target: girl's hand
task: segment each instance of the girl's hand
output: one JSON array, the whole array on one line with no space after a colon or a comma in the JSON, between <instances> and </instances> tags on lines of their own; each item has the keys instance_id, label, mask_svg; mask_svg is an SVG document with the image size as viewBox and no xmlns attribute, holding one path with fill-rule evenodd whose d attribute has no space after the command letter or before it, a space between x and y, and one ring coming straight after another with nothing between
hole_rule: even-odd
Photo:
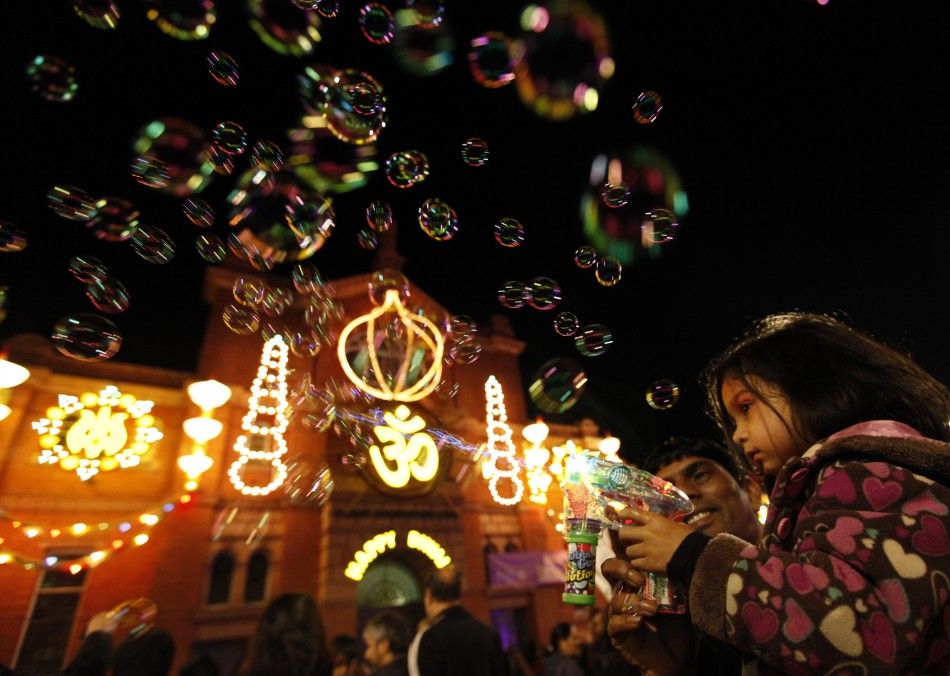
<instances>
[{"instance_id":1,"label":"girl's hand","mask_svg":"<svg viewBox=\"0 0 950 676\"><path fill-rule=\"evenodd\" d=\"M631 508L621 510L618 515L622 523L632 523L619 529L619 541L625 548L624 553L632 565L639 570L666 573L668 564L674 553L685 538L694 531L690 526L675 522L665 517Z\"/></svg>"}]
</instances>

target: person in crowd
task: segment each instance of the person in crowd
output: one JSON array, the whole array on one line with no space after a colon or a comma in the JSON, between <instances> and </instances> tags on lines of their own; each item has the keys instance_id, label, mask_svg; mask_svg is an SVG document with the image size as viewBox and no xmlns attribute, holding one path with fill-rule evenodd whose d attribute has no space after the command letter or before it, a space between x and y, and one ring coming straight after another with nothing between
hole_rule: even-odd
<instances>
[{"instance_id":1,"label":"person in crowd","mask_svg":"<svg viewBox=\"0 0 950 676\"><path fill-rule=\"evenodd\" d=\"M461 571L456 565L451 564L443 568L435 570L425 580L423 597L426 619L414 638L409 654L409 671L412 676L487 676L508 675L507 659L497 634L493 629L476 619L461 606Z\"/></svg>"},{"instance_id":2,"label":"person in crowd","mask_svg":"<svg viewBox=\"0 0 950 676\"><path fill-rule=\"evenodd\" d=\"M950 537L950 391L909 358L832 317L801 312L767 317L710 364L704 375L710 411L747 467L767 478L772 502L759 545L724 532L712 537L688 524L630 508L619 513L632 524L621 529L619 539L634 570L665 572L673 583L687 587L690 620L704 632L752 654L759 673L852 673L869 674L946 673L950 670ZM643 603L631 613L651 614Z\"/></svg>"},{"instance_id":3,"label":"person in crowd","mask_svg":"<svg viewBox=\"0 0 950 676\"><path fill-rule=\"evenodd\" d=\"M402 617L389 611L377 614L367 622L363 632L363 641L366 647L364 655L365 662L371 667L373 676L404 676L408 675L407 652L410 640L410 633L408 625Z\"/></svg>"},{"instance_id":4,"label":"person in crowd","mask_svg":"<svg viewBox=\"0 0 950 676\"><path fill-rule=\"evenodd\" d=\"M179 676L219 676L221 669L217 662L210 656L206 654L202 654L191 660L180 669Z\"/></svg>"},{"instance_id":5,"label":"person in crowd","mask_svg":"<svg viewBox=\"0 0 950 676\"><path fill-rule=\"evenodd\" d=\"M633 667L613 645L610 637L607 632L608 608L597 608L591 618L591 641L582 646L582 652L581 663L586 676L635 676L641 672Z\"/></svg>"},{"instance_id":6,"label":"person in crowd","mask_svg":"<svg viewBox=\"0 0 950 676\"><path fill-rule=\"evenodd\" d=\"M330 676L332 668L326 643L324 627L318 608L310 594L286 593L277 597L270 602L262 614L256 633L252 640L249 654L239 673L243 676L269 676L276 673L285 676Z\"/></svg>"},{"instance_id":7,"label":"person in crowd","mask_svg":"<svg viewBox=\"0 0 950 676\"><path fill-rule=\"evenodd\" d=\"M112 660L111 676L168 676L174 658L175 646L171 635L166 631L156 627L152 627L143 633L130 635L115 650Z\"/></svg>"},{"instance_id":8,"label":"person in crowd","mask_svg":"<svg viewBox=\"0 0 950 676\"><path fill-rule=\"evenodd\" d=\"M356 637L349 635L337 635L330 640L330 657L333 667L332 676L364 676L364 672L359 641Z\"/></svg>"},{"instance_id":9,"label":"person in crowd","mask_svg":"<svg viewBox=\"0 0 950 676\"><path fill-rule=\"evenodd\" d=\"M762 488L750 472L743 472L729 451L720 443L713 440L671 437L652 449L641 464L642 468L672 483L689 497L695 508L686 521L695 529L711 537L727 533L749 542L757 542L761 532L756 510L761 503ZM611 625L617 646L631 663L663 673L697 673L701 664L703 673L728 675L740 673L742 660L740 651L732 645L707 636L682 615L660 615L645 624L642 615L621 611L638 608L642 600L628 584L611 602ZM630 563L623 558L611 558L602 563L603 574L612 583L629 583ZM615 656L604 657L612 661Z\"/></svg>"},{"instance_id":10,"label":"person in crowd","mask_svg":"<svg viewBox=\"0 0 950 676\"><path fill-rule=\"evenodd\" d=\"M584 672L581 667L579 662L582 652L582 643L575 626L566 622L560 622L552 630L546 656L542 661L542 676L584 676Z\"/></svg>"},{"instance_id":11,"label":"person in crowd","mask_svg":"<svg viewBox=\"0 0 950 676\"><path fill-rule=\"evenodd\" d=\"M94 630L87 633L76 654L67 667L61 672L61 676L105 676L109 667L113 651L112 638L109 632L101 630Z\"/></svg>"}]
</instances>

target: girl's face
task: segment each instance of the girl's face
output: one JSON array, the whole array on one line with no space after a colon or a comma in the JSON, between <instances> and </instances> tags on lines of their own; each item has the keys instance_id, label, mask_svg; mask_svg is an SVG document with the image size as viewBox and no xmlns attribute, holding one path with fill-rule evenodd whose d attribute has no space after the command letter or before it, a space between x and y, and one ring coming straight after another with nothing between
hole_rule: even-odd
<instances>
[{"instance_id":1,"label":"girl's face","mask_svg":"<svg viewBox=\"0 0 950 676\"><path fill-rule=\"evenodd\" d=\"M748 382L762 395L757 394L739 378L731 376L722 381L721 396L727 413L736 426L732 440L740 446L754 468L769 476L775 476L788 459L802 455L808 444L793 430L789 404L783 393L775 386L753 376L747 377Z\"/></svg>"}]
</instances>

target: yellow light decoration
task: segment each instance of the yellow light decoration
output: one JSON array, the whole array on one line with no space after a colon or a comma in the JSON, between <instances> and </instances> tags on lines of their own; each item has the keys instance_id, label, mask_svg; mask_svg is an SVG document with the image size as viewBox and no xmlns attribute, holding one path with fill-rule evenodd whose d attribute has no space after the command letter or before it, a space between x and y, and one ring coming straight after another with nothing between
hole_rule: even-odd
<instances>
[{"instance_id":1,"label":"yellow light decoration","mask_svg":"<svg viewBox=\"0 0 950 676\"><path fill-rule=\"evenodd\" d=\"M495 376L491 375L485 383L486 401L486 425L487 435L485 464L487 468L489 492L497 503L508 506L518 503L522 498L524 491L524 484L518 475L520 471L515 455L516 450L512 440L512 431L507 422L507 416L502 388ZM512 485L512 494L506 498L498 493L498 482L506 478ZM498 466L499 458L508 466L504 470Z\"/></svg>"},{"instance_id":2,"label":"yellow light decoration","mask_svg":"<svg viewBox=\"0 0 950 676\"><path fill-rule=\"evenodd\" d=\"M211 440L217 437L223 431L223 423L210 417L201 416L187 419L183 422L183 430L188 437L200 445L206 444Z\"/></svg>"},{"instance_id":3,"label":"yellow light decoration","mask_svg":"<svg viewBox=\"0 0 950 676\"><path fill-rule=\"evenodd\" d=\"M443 547L431 537L415 530L410 530L407 534L407 538L406 543L407 547L420 551L432 560L437 569L442 569L451 563L452 559L446 553Z\"/></svg>"},{"instance_id":4,"label":"yellow light decoration","mask_svg":"<svg viewBox=\"0 0 950 676\"><path fill-rule=\"evenodd\" d=\"M240 455L229 468L228 475L235 488L245 495L260 496L267 495L282 485L287 476L287 467L281 458L287 453L287 445L283 435L288 425L286 413L288 407L286 378L287 374L288 347L279 333L264 344L259 368L252 384L248 404L248 411L242 419L242 434L237 438L233 449ZM244 481L243 476L247 464L252 461L269 464L271 477L268 483L261 485L250 485ZM261 418L271 421L265 424L261 422ZM252 438L254 448L248 445Z\"/></svg>"},{"instance_id":5,"label":"yellow light decoration","mask_svg":"<svg viewBox=\"0 0 950 676\"><path fill-rule=\"evenodd\" d=\"M394 549L396 545L396 534L395 529L375 535L364 543L362 548L355 553L353 559L348 564L344 573L346 577L356 581L361 580L370 564L382 553L388 549Z\"/></svg>"},{"instance_id":6,"label":"yellow light decoration","mask_svg":"<svg viewBox=\"0 0 950 676\"><path fill-rule=\"evenodd\" d=\"M383 447L373 444L368 450L372 465L382 481L388 486L396 489L405 487L412 477L420 483L428 483L437 476L439 468L439 454L437 446L431 436L423 431L426 426L425 420L418 415L411 417L411 410L403 404L396 408L395 414L387 411L383 415L386 425L374 426L373 431ZM395 463L394 469L390 463Z\"/></svg>"},{"instance_id":7,"label":"yellow light decoration","mask_svg":"<svg viewBox=\"0 0 950 676\"><path fill-rule=\"evenodd\" d=\"M387 289L383 304L349 323L340 334L337 352L342 369L350 381L363 391L380 400L408 402L420 400L432 392L438 385L441 379L444 341L438 328L431 320L408 311L400 301L398 289ZM402 363L390 386L379 362L375 340L377 321L386 313L395 313L405 328L406 343ZM353 331L366 324L366 344L369 366L374 383L370 383L355 372L346 355L347 340ZM417 339L422 341L434 358L430 368L410 386L406 388L406 381L414 353L413 345ZM384 331L391 323L384 320L379 324Z\"/></svg>"},{"instance_id":8,"label":"yellow light decoration","mask_svg":"<svg viewBox=\"0 0 950 676\"><path fill-rule=\"evenodd\" d=\"M46 417L32 423L42 450L38 458L40 464L58 464L61 468L75 472L84 481L101 472L140 465L141 457L164 436L155 426L157 421L150 413L154 402L138 399L131 395L122 393L114 386L109 385L97 394L87 392L78 397L59 394L58 405L48 409ZM133 429L131 435L127 423L131 423Z\"/></svg>"},{"instance_id":9,"label":"yellow light decoration","mask_svg":"<svg viewBox=\"0 0 950 676\"><path fill-rule=\"evenodd\" d=\"M0 423L4 420L11 414L12 410L6 404L0 403Z\"/></svg>"},{"instance_id":10,"label":"yellow light decoration","mask_svg":"<svg viewBox=\"0 0 950 676\"><path fill-rule=\"evenodd\" d=\"M28 379L30 374L29 370L24 367L2 358L0 358L0 389L9 389L18 386Z\"/></svg>"},{"instance_id":11,"label":"yellow light decoration","mask_svg":"<svg viewBox=\"0 0 950 676\"><path fill-rule=\"evenodd\" d=\"M602 439L597 446L604 459L610 462L619 462L620 460L618 454L621 444L619 438L613 436L608 433L608 436Z\"/></svg>"},{"instance_id":12,"label":"yellow light decoration","mask_svg":"<svg viewBox=\"0 0 950 676\"><path fill-rule=\"evenodd\" d=\"M208 380L194 382L188 386L187 391L190 399L204 411L208 411L219 408L229 401L231 394L231 389L226 385L215 380Z\"/></svg>"}]
</instances>

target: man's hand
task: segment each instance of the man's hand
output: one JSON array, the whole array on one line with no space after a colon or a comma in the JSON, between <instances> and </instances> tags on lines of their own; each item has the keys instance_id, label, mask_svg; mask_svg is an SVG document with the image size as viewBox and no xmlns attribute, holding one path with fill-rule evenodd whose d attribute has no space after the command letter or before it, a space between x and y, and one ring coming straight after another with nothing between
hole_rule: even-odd
<instances>
[{"instance_id":1,"label":"man's hand","mask_svg":"<svg viewBox=\"0 0 950 676\"><path fill-rule=\"evenodd\" d=\"M626 557L634 568L643 571L649 571L666 574L667 566L674 553L685 538L694 531L690 526L675 522L663 516L627 507L618 514L620 522L632 524L620 528L618 538Z\"/></svg>"}]
</instances>

